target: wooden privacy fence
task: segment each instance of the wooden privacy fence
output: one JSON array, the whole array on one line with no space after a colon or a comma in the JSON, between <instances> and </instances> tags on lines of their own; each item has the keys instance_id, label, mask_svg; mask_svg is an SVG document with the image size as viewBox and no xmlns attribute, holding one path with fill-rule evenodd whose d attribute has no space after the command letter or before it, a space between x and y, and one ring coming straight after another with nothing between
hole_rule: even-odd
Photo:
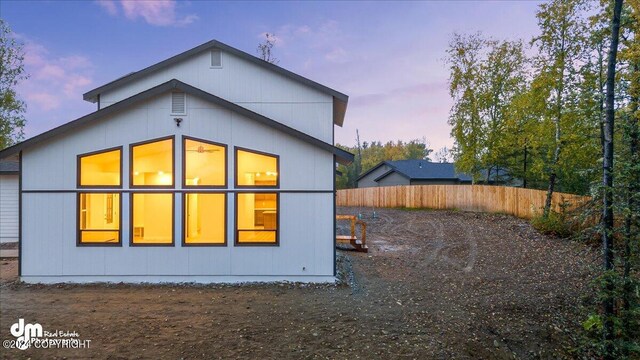
<instances>
[{"instance_id":1,"label":"wooden privacy fence","mask_svg":"<svg viewBox=\"0 0 640 360\"><path fill-rule=\"evenodd\" d=\"M531 218L543 208L546 198L546 191L502 186L470 185L405 185L403 186L379 187L339 190L337 192L337 206L384 207L428 208L435 209L454 209L468 211L493 212L510 214L522 218ZM566 203L568 210L590 199L589 197L563 193L553 193L552 208L557 211L561 211L561 204Z\"/></svg>"}]
</instances>

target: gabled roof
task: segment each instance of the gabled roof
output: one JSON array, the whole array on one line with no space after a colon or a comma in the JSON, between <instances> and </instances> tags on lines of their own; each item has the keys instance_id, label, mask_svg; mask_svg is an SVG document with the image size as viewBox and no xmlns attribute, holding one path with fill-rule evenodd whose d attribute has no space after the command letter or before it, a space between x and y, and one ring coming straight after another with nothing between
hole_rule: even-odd
<instances>
[{"instance_id":1,"label":"gabled roof","mask_svg":"<svg viewBox=\"0 0 640 360\"><path fill-rule=\"evenodd\" d=\"M179 90L215 104L265 125L280 131L332 153L337 157L338 162L345 164L352 162L355 155L350 153L318 139L257 113L175 79L173 79L164 83L106 107L31 138L0 151L0 160L16 153L25 148L55 137L82 126L88 125L109 115L125 110L134 105L172 90Z\"/></svg>"},{"instance_id":2,"label":"gabled roof","mask_svg":"<svg viewBox=\"0 0 640 360\"><path fill-rule=\"evenodd\" d=\"M335 125L342 126L344 122L344 118L348 101L348 96L342 93L311 80L237 49L216 40L212 40L160 62L138 71L133 72L83 94L83 99L95 103L99 94L119 87L184 60L194 55L213 48L216 48L234 55L266 69L272 71L329 95L333 97L333 120Z\"/></svg>"},{"instance_id":3,"label":"gabled roof","mask_svg":"<svg viewBox=\"0 0 640 360\"><path fill-rule=\"evenodd\" d=\"M358 181L385 164L391 169L373 180L378 181L394 172L397 173L410 180L433 180L456 179L462 181L472 181L471 176L463 173L457 173L453 163L436 163L425 160L399 160L395 161L383 161L358 177Z\"/></svg>"},{"instance_id":4,"label":"gabled roof","mask_svg":"<svg viewBox=\"0 0 640 360\"><path fill-rule=\"evenodd\" d=\"M394 173L396 173L401 176L409 180L411 180L411 178L405 174L396 170L395 168L391 168L393 169L389 170L381 175L374 179L375 182L377 182Z\"/></svg>"}]
</instances>

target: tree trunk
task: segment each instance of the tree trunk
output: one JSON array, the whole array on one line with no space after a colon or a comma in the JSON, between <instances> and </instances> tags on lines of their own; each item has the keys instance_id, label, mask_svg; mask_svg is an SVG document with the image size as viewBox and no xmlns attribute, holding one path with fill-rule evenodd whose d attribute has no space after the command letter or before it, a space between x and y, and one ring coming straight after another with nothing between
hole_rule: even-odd
<instances>
[{"instance_id":1,"label":"tree trunk","mask_svg":"<svg viewBox=\"0 0 640 360\"><path fill-rule=\"evenodd\" d=\"M555 142L556 144L553 158L551 166L551 171L549 176L548 185L547 195L545 203L544 212L544 216L547 217L550 211L552 203L552 196L555 189L555 185L557 177L557 166L558 166L561 148L561 131L560 127L561 113L561 105L559 105L558 113L557 118L555 122ZM563 85L560 85L561 90Z\"/></svg>"},{"instance_id":2,"label":"tree trunk","mask_svg":"<svg viewBox=\"0 0 640 360\"><path fill-rule=\"evenodd\" d=\"M613 162L615 113L614 112L614 95L617 49L618 47L620 24L620 17L623 0L615 0L611 30L611 39L607 71L605 104L606 108L604 128L604 144L603 179L604 192L603 201L602 234L603 249L604 271L609 272L613 270L614 263L613 246L613 227L614 223L613 212ZM614 350L613 341L615 337L615 332L613 320L614 310L614 299L613 295L614 285L608 275L605 287L605 295L603 301L604 320L603 325L603 338L605 347L604 359L614 359Z\"/></svg>"},{"instance_id":3,"label":"tree trunk","mask_svg":"<svg viewBox=\"0 0 640 360\"><path fill-rule=\"evenodd\" d=\"M622 321L622 332L626 339L630 341L631 323L631 300L633 296L633 289L631 276L632 246L633 240L637 234L638 228L638 214L637 204L634 198L640 191L640 173L638 169L640 162L638 151L640 144L640 130L638 127L638 98L635 93L630 99L631 111L626 129L628 135L630 164L627 165L629 169L627 176L626 197L628 212L625 217L624 241L623 264L623 292L622 305L624 313ZM634 64L632 68L632 76L637 76L638 69L638 65Z\"/></svg>"},{"instance_id":4,"label":"tree trunk","mask_svg":"<svg viewBox=\"0 0 640 360\"><path fill-rule=\"evenodd\" d=\"M605 100L604 89L605 83L603 77L603 69L602 62L603 64L604 41L599 43L598 54L598 61L599 65L598 74L599 105L599 116L600 124L599 122L600 130L600 140L602 151L601 155L604 156L604 120L605 116L604 105Z\"/></svg>"},{"instance_id":5,"label":"tree trunk","mask_svg":"<svg viewBox=\"0 0 640 360\"><path fill-rule=\"evenodd\" d=\"M563 29L560 52L560 59L561 69L556 90L557 94L556 103L555 135L555 148L549 176L548 187L544 210L544 217L548 216L551 208L552 200L552 196L555 189L555 185L557 178L557 171L562 143L561 145L561 124L563 104L563 100L562 96L564 91L565 53L565 38L564 27Z\"/></svg>"},{"instance_id":6,"label":"tree trunk","mask_svg":"<svg viewBox=\"0 0 640 360\"><path fill-rule=\"evenodd\" d=\"M523 177L523 188L527 188L527 147L525 144L524 151L524 160Z\"/></svg>"}]
</instances>

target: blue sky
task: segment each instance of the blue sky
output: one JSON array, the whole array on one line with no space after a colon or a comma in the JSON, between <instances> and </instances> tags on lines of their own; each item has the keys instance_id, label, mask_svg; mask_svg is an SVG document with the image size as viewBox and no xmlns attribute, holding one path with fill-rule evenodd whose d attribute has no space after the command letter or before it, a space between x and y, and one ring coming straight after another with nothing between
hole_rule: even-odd
<instances>
[{"instance_id":1,"label":"blue sky","mask_svg":"<svg viewBox=\"0 0 640 360\"><path fill-rule=\"evenodd\" d=\"M539 2L529 1L339 2L263 2L153 1L4 1L0 2L0 17L9 23L16 35L25 45L25 67L31 77L19 86L19 94L28 103L26 136L30 137L95 110L95 105L82 100L83 93L130 72L138 70L212 39L216 39L252 54L256 54L256 47L265 32L275 33L277 40L274 52L282 67L350 95L344 128L336 128L336 142L353 146L357 128L362 140L407 140L425 137L435 149L453 145L447 120L451 102L447 87L448 72L443 60L449 39L454 32L469 33L478 31L502 39L530 39L537 31L535 12Z\"/></svg>"}]
</instances>

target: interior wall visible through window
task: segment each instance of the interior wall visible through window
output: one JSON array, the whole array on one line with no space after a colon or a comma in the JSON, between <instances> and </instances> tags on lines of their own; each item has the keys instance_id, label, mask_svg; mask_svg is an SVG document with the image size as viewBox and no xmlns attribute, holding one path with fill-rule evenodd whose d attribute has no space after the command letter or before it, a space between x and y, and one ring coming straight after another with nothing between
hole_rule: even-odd
<instances>
[{"instance_id":1,"label":"interior wall visible through window","mask_svg":"<svg viewBox=\"0 0 640 360\"><path fill-rule=\"evenodd\" d=\"M184 196L184 210L183 214L184 226L184 244L189 245L202 245L206 244L215 245L222 245L226 244L226 195L221 193L186 193Z\"/></svg>"},{"instance_id":2,"label":"interior wall visible through window","mask_svg":"<svg viewBox=\"0 0 640 360\"><path fill-rule=\"evenodd\" d=\"M131 146L131 183L132 187L173 187L174 154L173 146L174 142L172 137L167 139L159 140Z\"/></svg>"},{"instance_id":3,"label":"interior wall visible through window","mask_svg":"<svg viewBox=\"0 0 640 360\"><path fill-rule=\"evenodd\" d=\"M120 209L121 205L119 193L78 193L78 219L79 237L78 242L81 244L102 244L119 245L121 240L120 233Z\"/></svg>"},{"instance_id":4,"label":"interior wall visible through window","mask_svg":"<svg viewBox=\"0 0 640 360\"><path fill-rule=\"evenodd\" d=\"M134 245L173 245L173 229L174 219L173 213L174 209L174 195L171 193L131 193L131 243Z\"/></svg>"},{"instance_id":5,"label":"interior wall visible through window","mask_svg":"<svg viewBox=\"0 0 640 360\"><path fill-rule=\"evenodd\" d=\"M278 244L278 220L279 202L277 193L238 193L236 196L236 224L237 228L236 241L239 244Z\"/></svg>"},{"instance_id":6,"label":"interior wall visible through window","mask_svg":"<svg viewBox=\"0 0 640 360\"><path fill-rule=\"evenodd\" d=\"M240 149L236 149L236 185L242 187L277 187L279 184L278 178L279 174L278 157L275 155L261 153Z\"/></svg>"},{"instance_id":7,"label":"interior wall visible through window","mask_svg":"<svg viewBox=\"0 0 640 360\"><path fill-rule=\"evenodd\" d=\"M80 155L78 163L78 185L82 187L121 187L121 149L114 149L86 155Z\"/></svg>"},{"instance_id":8,"label":"interior wall visible through window","mask_svg":"<svg viewBox=\"0 0 640 360\"><path fill-rule=\"evenodd\" d=\"M185 137L183 146L184 156L184 187L226 187L226 181L227 177L226 168L226 146L214 143Z\"/></svg>"}]
</instances>

